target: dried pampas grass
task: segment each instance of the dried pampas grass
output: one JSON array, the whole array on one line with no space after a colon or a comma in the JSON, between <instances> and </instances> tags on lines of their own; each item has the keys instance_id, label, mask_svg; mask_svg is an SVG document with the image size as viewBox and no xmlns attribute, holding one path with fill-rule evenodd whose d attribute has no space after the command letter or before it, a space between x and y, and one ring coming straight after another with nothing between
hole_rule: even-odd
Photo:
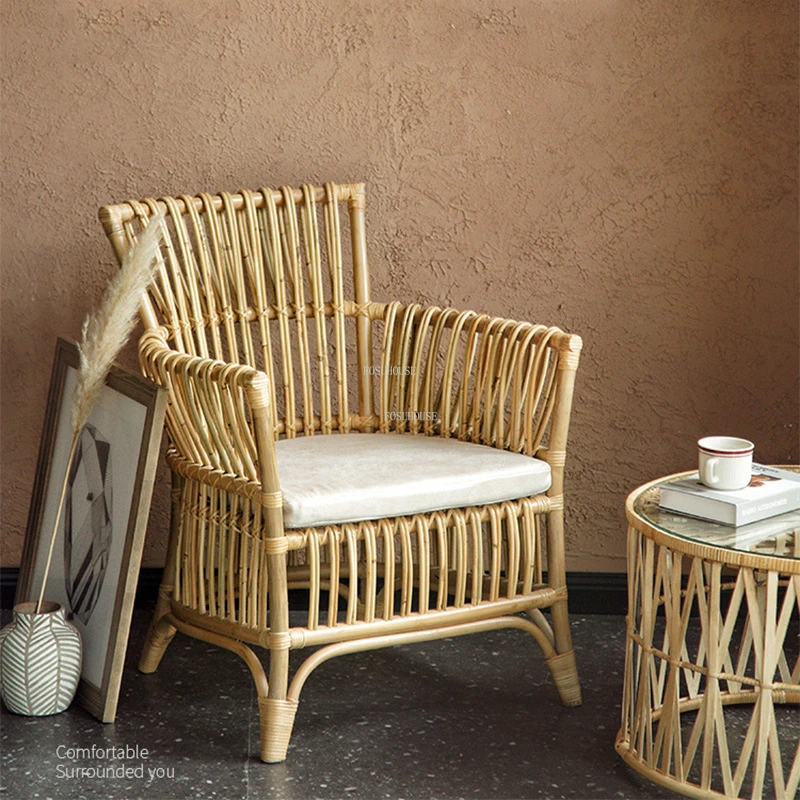
<instances>
[{"instance_id":1,"label":"dried pampas grass","mask_svg":"<svg viewBox=\"0 0 800 800\"><path fill-rule=\"evenodd\" d=\"M100 307L86 318L82 327L82 339L78 347L80 359L76 389L72 404L72 439L49 548L37 610L37 614L43 599L67 488L69 469L73 459L81 431L97 401L113 362L129 338L135 326L141 298L154 277L165 215L163 211L151 219L124 258L120 269L110 283Z\"/></svg>"},{"instance_id":2,"label":"dried pampas grass","mask_svg":"<svg viewBox=\"0 0 800 800\"><path fill-rule=\"evenodd\" d=\"M140 235L138 240L125 256L120 270L111 281L101 306L87 316L82 327L82 340L79 346L80 361L76 391L72 408L72 430L75 435L81 430L95 404L113 362L128 339L137 321L137 313L141 297L153 279L164 216L163 212L154 217Z\"/></svg>"}]
</instances>

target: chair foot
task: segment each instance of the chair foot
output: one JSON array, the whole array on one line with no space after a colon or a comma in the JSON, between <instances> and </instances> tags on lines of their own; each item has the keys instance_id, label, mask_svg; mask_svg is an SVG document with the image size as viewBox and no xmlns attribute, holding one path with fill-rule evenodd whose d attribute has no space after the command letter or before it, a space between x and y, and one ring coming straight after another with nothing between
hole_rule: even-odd
<instances>
[{"instance_id":1,"label":"chair foot","mask_svg":"<svg viewBox=\"0 0 800 800\"><path fill-rule=\"evenodd\" d=\"M176 628L170 624L163 618L153 622L148 631L145 643L143 647L138 666L139 671L150 674L156 671L167 647L175 636Z\"/></svg>"},{"instance_id":2,"label":"chair foot","mask_svg":"<svg viewBox=\"0 0 800 800\"><path fill-rule=\"evenodd\" d=\"M554 655L546 660L549 667L562 703L566 706L572 707L581 705L582 701L581 691L574 652L574 650L570 650L564 653Z\"/></svg>"},{"instance_id":3,"label":"chair foot","mask_svg":"<svg viewBox=\"0 0 800 800\"><path fill-rule=\"evenodd\" d=\"M296 700L283 700L259 697L261 760L267 763L277 763L285 760L298 703Z\"/></svg>"}]
</instances>

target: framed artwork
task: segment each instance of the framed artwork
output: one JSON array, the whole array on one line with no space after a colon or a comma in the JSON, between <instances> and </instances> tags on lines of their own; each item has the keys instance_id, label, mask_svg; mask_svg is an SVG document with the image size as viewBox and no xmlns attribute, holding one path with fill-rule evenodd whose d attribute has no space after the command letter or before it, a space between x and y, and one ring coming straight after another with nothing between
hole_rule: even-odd
<instances>
[{"instance_id":1,"label":"framed artwork","mask_svg":"<svg viewBox=\"0 0 800 800\"><path fill-rule=\"evenodd\" d=\"M83 638L83 667L75 700L103 722L114 722L161 438L167 391L148 380L113 366L98 399L80 433L76 452L71 464L67 464L71 440L71 407L77 381L78 353L77 345L59 338L56 349L15 603L38 600L65 471L69 468L67 492L57 534L44 599L61 603Z\"/></svg>"}]
</instances>

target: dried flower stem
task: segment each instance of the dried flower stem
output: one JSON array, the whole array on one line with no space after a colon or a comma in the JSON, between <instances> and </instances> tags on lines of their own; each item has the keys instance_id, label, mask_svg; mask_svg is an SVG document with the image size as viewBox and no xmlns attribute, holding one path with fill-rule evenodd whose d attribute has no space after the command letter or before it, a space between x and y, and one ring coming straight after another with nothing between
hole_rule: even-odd
<instances>
[{"instance_id":1,"label":"dried flower stem","mask_svg":"<svg viewBox=\"0 0 800 800\"><path fill-rule=\"evenodd\" d=\"M152 280L158 263L158 254L164 216L162 212L152 219L123 259L121 268L110 283L101 306L87 316L82 327L82 340L78 347L79 363L77 383L72 403L72 438L58 505L52 531L42 585L36 609L38 614L43 600L67 489L70 466L75 454L80 433L99 397L112 364L134 329L141 298Z\"/></svg>"}]
</instances>

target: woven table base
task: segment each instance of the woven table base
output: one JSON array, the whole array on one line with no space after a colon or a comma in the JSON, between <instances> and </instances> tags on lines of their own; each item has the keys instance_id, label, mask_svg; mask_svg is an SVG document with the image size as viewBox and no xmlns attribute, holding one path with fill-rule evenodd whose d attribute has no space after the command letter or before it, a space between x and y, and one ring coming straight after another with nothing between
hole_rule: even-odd
<instances>
[{"instance_id":1,"label":"woven table base","mask_svg":"<svg viewBox=\"0 0 800 800\"><path fill-rule=\"evenodd\" d=\"M764 559L767 570L748 565L728 566L656 543L633 527L629 527L629 613L627 621L626 665L621 727L616 744L617 751L632 768L661 785L693 797L759 797L795 798L800 780L800 756L795 723L792 732L782 724L793 712L781 713L780 704L800 702L800 665L797 628L800 588L800 575L781 573L779 559ZM749 717L742 741L726 715L727 706L752 703L752 709L739 708L739 714Z\"/></svg>"}]
</instances>

